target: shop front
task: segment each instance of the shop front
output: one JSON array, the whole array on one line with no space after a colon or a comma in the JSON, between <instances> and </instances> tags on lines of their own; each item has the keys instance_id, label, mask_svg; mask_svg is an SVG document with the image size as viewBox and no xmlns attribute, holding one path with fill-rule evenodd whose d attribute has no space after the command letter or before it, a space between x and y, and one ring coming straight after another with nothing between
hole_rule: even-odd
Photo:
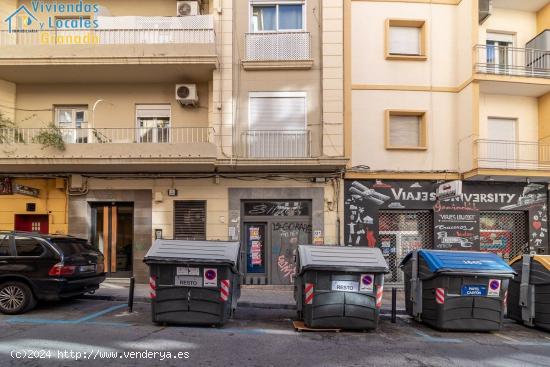
<instances>
[{"instance_id":1,"label":"shop front","mask_svg":"<svg viewBox=\"0 0 550 367\"><path fill-rule=\"evenodd\" d=\"M469 250L494 252L508 261L520 254L529 252L543 254L548 252L547 191L546 185L536 184L479 182L463 182L463 193L461 197L438 202L435 192L439 184L435 181L417 181L345 180L344 215L344 241L346 245L380 247L391 269L386 279L390 282L402 282L402 273L398 267L404 256L410 251L421 248L449 250Z\"/></svg>"},{"instance_id":2,"label":"shop front","mask_svg":"<svg viewBox=\"0 0 550 367\"><path fill-rule=\"evenodd\" d=\"M296 273L295 258L298 245L316 243L320 245L323 241L323 189L315 188L271 189L237 189L229 188L229 194L231 221L229 231L235 234L239 233L242 240L241 253L241 270L245 275L244 284L266 284L285 285L292 284Z\"/></svg>"},{"instance_id":3,"label":"shop front","mask_svg":"<svg viewBox=\"0 0 550 367\"><path fill-rule=\"evenodd\" d=\"M67 234L67 205L66 180L62 178L32 178L0 177L0 230L13 230L39 233L44 234Z\"/></svg>"}]
</instances>

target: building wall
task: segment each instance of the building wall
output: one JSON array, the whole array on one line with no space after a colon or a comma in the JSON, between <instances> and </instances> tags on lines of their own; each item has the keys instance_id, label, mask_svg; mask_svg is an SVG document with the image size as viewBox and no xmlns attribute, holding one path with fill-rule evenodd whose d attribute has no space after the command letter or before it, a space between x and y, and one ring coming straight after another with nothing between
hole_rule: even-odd
<instances>
[{"instance_id":1,"label":"building wall","mask_svg":"<svg viewBox=\"0 0 550 367\"><path fill-rule=\"evenodd\" d=\"M1 80L0 81L0 114L11 121L15 120L16 94L16 84Z\"/></svg>"},{"instance_id":2,"label":"building wall","mask_svg":"<svg viewBox=\"0 0 550 367\"><path fill-rule=\"evenodd\" d=\"M15 214L49 215L49 232L52 233L66 234L68 229L67 226L67 197L65 187L56 188L56 179L44 179L34 178L30 179L20 178L14 178L11 184L19 184L41 190L38 198L19 194L0 196L0 230L13 230L15 222ZM36 212L26 212L26 203L36 203ZM64 179L58 180L57 183L61 182L64 184Z\"/></svg>"},{"instance_id":3,"label":"building wall","mask_svg":"<svg viewBox=\"0 0 550 367\"><path fill-rule=\"evenodd\" d=\"M539 130L538 134L540 139L546 142L550 141L550 93L548 93L543 96L538 98L538 105L539 107L538 112Z\"/></svg>"},{"instance_id":4,"label":"building wall","mask_svg":"<svg viewBox=\"0 0 550 367\"><path fill-rule=\"evenodd\" d=\"M487 138L487 121L489 117L512 118L517 120L517 140L535 142L539 140L538 129L538 103L537 98L533 97L499 95L481 94L480 99L480 117L479 134L481 139Z\"/></svg>"},{"instance_id":5,"label":"building wall","mask_svg":"<svg viewBox=\"0 0 550 367\"><path fill-rule=\"evenodd\" d=\"M88 105L89 110L88 117L89 126L92 127L92 120L95 120L94 127L99 128L134 128L136 124L136 104L170 104L172 116L171 121L173 127L207 127L209 98L207 83L198 83L198 91L200 104L197 108L183 107L175 100L174 86L180 81L176 80L172 83L160 84L96 84L90 85L68 84L43 85L39 84L31 85L22 84L17 87L17 108L16 119L20 127L41 127L54 120L53 105ZM98 99L105 100L96 105L95 114L92 114L92 107Z\"/></svg>"},{"instance_id":6,"label":"building wall","mask_svg":"<svg viewBox=\"0 0 550 367\"><path fill-rule=\"evenodd\" d=\"M306 5L306 31L311 34L312 57L314 61L313 68L306 70L245 70L240 67L235 76L237 105L236 118L236 133L249 129L248 103L250 92L277 92L286 91L299 92L303 91L307 93L307 128L311 130L312 138L312 152L315 157L321 154L321 135L323 131L320 124L322 107L321 103L321 40L319 12L321 0L307 0ZM234 24L235 30L235 41L234 50L237 63L246 58L245 41L245 34L250 32L250 3L246 1L236 1L235 6L235 20ZM326 60L330 59L327 54Z\"/></svg>"},{"instance_id":7,"label":"building wall","mask_svg":"<svg viewBox=\"0 0 550 367\"><path fill-rule=\"evenodd\" d=\"M526 43L536 36L537 24L537 20L536 13L510 9L494 8L491 15L483 24L479 26L479 44L485 44L487 32L503 32L515 35L515 47L524 48Z\"/></svg>"},{"instance_id":8,"label":"building wall","mask_svg":"<svg viewBox=\"0 0 550 367\"><path fill-rule=\"evenodd\" d=\"M550 3L544 7L537 12L537 33L539 33L545 30L550 28Z\"/></svg>"}]
</instances>

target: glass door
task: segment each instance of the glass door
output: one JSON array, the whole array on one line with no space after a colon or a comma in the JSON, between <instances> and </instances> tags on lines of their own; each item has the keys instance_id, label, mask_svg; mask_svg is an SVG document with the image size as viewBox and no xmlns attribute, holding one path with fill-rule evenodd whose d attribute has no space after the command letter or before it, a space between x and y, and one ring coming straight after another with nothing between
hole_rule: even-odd
<instances>
[{"instance_id":1,"label":"glass door","mask_svg":"<svg viewBox=\"0 0 550 367\"><path fill-rule=\"evenodd\" d=\"M512 49L513 45L513 35L509 34L493 33L487 33L486 50L487 66L492 73L509 73L514 64L513 61Z\"/></svg>"},{"instance_id":2,"label":"glass door","mask_svg":"<svg viewBox=\"0 0 550 367\"><path fill-rule=\"evenodd\" d=\"M106 271L110 276L123 277L128 277L132 275L133 247L133 204L121 203L122 204L112 203L97 203L92 206L92 243L104 256L104 263Z\"/></svg>"}]
</instances>

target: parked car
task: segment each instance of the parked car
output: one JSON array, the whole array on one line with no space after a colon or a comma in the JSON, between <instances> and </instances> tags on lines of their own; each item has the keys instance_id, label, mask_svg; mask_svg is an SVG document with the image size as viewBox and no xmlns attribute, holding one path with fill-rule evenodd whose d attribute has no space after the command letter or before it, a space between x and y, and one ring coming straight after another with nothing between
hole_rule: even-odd
<instances>
[{"instance_id":1,"label":"parked car","mask_svg":"<svg viewBox=\"0 0 550 367\"><path fill-rule=\"evenodd\" d=\"M103 255L85 240L69 236L55 235L43 235L35 233L13 231L11 232L0 232L0 312L6 314L17 314L26 312L35 307L37 300L59 300L65 298L72 297L95 291L105 279Z\"/></svg>"}]
</instances>

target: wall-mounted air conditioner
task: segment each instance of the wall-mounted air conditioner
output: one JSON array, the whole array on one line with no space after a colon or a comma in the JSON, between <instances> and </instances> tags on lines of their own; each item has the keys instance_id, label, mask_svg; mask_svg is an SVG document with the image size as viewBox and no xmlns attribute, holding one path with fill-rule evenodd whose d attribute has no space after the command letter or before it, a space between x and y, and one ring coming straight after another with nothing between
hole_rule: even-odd
<instances>
[{"instance_id":1,"label":"wall-mounted air conditioner","mask_svg":"<svg viewBox=\"0 0 550 367\"><path fill-rule=\"evenodd\" d=\"M177 84L175 90L176 100L183 106L197 106L199 101L198 97L196 84Z\"/></svg>"},{"instance_id":2,"label":"wall-mounted air conditioner","mask_svg":"<svg viewBox=\"0 0 550 367\"><path fill-rule=\"evenodd\" d=\"M492 11L493 4L492 0L479 0L479 13L478 11L479 17L479 24L481 24L491 15Z\"/></svg>"},{"instance_id":3,"label":"wall-mounted air conditioner","mask_svg":"<svg viewBox=\"0 0 550 367\"><path fill-rule=\"evenodd\" d=\"M201 4L200 0L184 0L182 1L177 1L177 16L191 16L200 15L201 11L200 12Z\"/></svg>"}]
</instances>

